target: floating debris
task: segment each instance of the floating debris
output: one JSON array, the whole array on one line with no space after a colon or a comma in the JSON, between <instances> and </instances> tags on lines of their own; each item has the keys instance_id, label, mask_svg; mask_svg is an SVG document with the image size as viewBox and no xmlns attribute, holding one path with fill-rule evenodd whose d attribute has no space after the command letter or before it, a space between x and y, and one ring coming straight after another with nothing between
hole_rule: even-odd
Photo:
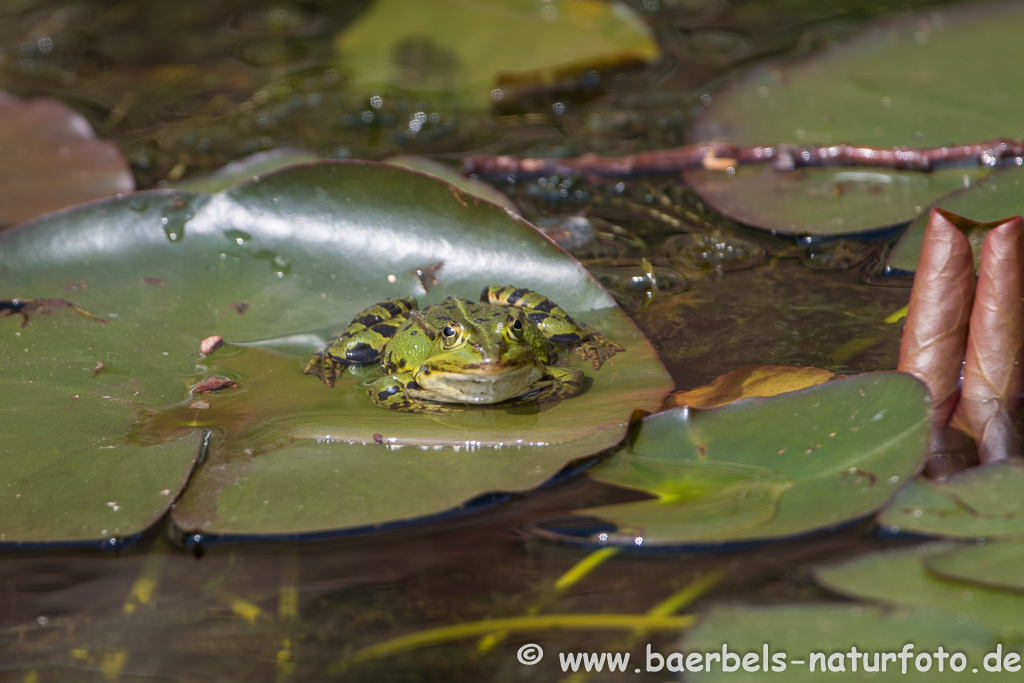
<instances>
[{"instance_id":1,"label":"floating debris","mask_svg":"<svg viewBox=\"0 0 1024 683\"><path fill-rule=\"evenodd\" d=\"M236 382L228 378L218 376L214 376L205 379L190 388L191 394L198 394L209 393L230 388L238 388Z\"/></svg>"},{"instance_id":2,"label":"floating debris","mask_svg":"<svg viewBox=\"0 0 1024 683\"><path fill-rule=\"evenodd\" d=\"M219 334L205 338L200 345L200 352L205 355L207 355L220 348L224 343L223 339Z\"/></svg>"},{"instance_id":3,"label":"floating debris","mask_svg":"<svg viewBox=\"0 0 1024 683\"><path fill-rule=\"evenodd\" d=\"M72 302L61 299L22 299L16 298L11 300L0 300L0 316L21 315L23 319L21 327L26 327L29 321L29 313L38 313L47 314L52 313L55 308L67 307L82 316L100 323L105 323L109 321L98 317L80 308Z\"/></svg>"}]
</instances>

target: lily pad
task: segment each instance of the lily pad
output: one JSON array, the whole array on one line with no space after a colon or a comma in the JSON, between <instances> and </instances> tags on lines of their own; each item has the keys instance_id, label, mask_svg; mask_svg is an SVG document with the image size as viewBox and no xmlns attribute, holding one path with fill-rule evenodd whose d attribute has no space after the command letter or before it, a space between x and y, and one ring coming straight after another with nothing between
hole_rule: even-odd
<instances>
[{"instance_id":1,"label":"lily pad","mask_svg":"<svg viewBox=\"0 0 1024 683\"><path fill-rule=\"evenodd\" d=\"M1017 65L1024 56L1015 31L1024 19L1024 8L1014 2L989 7L929 11L928 15L897 20L874 28L842 44L797 61L758 65L717 93L687 135L694 142L723 138L740 145L796 144L825 146L840 143L876 146L938 147L960 143L977 143L997 137L1024 138L1024 128L1019 113L1024 104L1024 92L1005 86L1016 78ZM729 180L707 172L687 176L697 191L727 215L742 215L742 222L792 233L824 234L882 227L911 220L918 212L954 188L965 171L949 170L930 179L910 180L911 173L866 171L863 176L879 178L877 182L847 184L852 192L839 198L838 183L825 180L838 172L826 169L804 175L766 172L759 177L758 196L776 193L793 201L758 204L741 192L724 193L721 186ZM983 70L962 68L964 64L986 64ZM834 193L820 191L822 186L838 188ZM968 171L968 177L978 178L978 171ZM865 219L847 217L863 214Z\"/></svg>"},{"instance_id":2,"label":"lily pad","mask_svg":"<svg viewBox=\"0 0 1024 683\"><path fill-rule=\"evenodd\" d=\"M938 609L954 614L963 614L962 620L991 628L1001 636L1017 639L1024 637L1024 626L1019 617L1024 609L1024 595L967 582L948 579L928 571L927 567L932 557L949 550L953 545L939 543L926 546L866 554L836 565L815 567L814 573L815 580L824 587L847 596L907 607L914 606Z\"/></svg>"},{"instance_id":3,"label":"lily pad","mask_svg":"<svg viewBox=\"0 0 1024 683\"><path fill-rule=\"evenodd\" d=\"M20 222L41 214L85 201L134 190L134 180L128 164L114 143L98 140L84 117L56 100L43 98L24 101L0 91L0 227Z\"/></svg>"},{"instance_id":4,"label":"lily pad","mask_svg":"<svg viewBox=\"0 0 1024 683\"><path fill-rule=\"evenodd\" d=\"M832 168L803 168L780 172L769 166L739 167L734 174L705 170L687 171L683 178L715 209L737 222L786 235L838 236L880 231L900 225L914 217L938 197L985 177L988 171L980 169L944 169L929 173L881 169Z\"/></svg>"},{"instance_id":5,"label":"lily pad","mask_svg":"<svg viewBox=\"0 0 1024 683\"><path fill-rule=\"evenodd\" d=\"M834 381L774 397L745 399L713 410L674 409L645 419L633 443L588 473L597 480L647 493L656 499L586 509L578 512L613 522L619 532L594 534L590 541L636 545L680 545L734 542L785 537L837 525L869 514L883 504L924 462L928 429L928 394L920 382L903 373L871 373Z\"/></svg>"},{"instance_id":6,"label":"lily pad","mask_svg":"<svg viewBox=\"0 0 1024 683\"><path fill-rule=\"evenodd\" d=\"M368 96L402 92L448 97L471 109L483 109L500 100L499 88L517 85L545 85L591 70L626 63L655 61L660 53L649 27L625 4L583 0L489 0L467 4L458 0L378 0L338 37L336 45L341 70L350 76L352 89Z\"/></svg>"},{"instance_id":7,"label":"lily pad","mask_svg":"<svg viewBox=\"0 0 1024 683\"><path fill-rule=\"evenodd\" d=\"M521 211L511 198L488 183L472 178L468 178L441 163L425 157L401 154L386 158L385 163L404 167L430 174L452 184L468 193L502 206L514 214L521 215Z\"/></svg>"},{"instance_id":8,"label":"lily pad","mask_svg":"<svg viewBox=\"0 0 1024 683\"><path fill-rule=\"evenodd\" d=\"M1024 535L1024 500L1020 495L1024 482L1024 465L1014 461L1005 461L965 470L950 477L942 484L921 478L915 479L892 500L879 517L878 524L889 531L956 538L970 538L1016 536Z\"/></svg>"},{"instance_id":9,"label":"lily pad","mask_svg":"<svg viewBox=\"0 0 1024 683\"><path fill-rule=\"evenodd\" d=\"M293 164L318 161L320 157L314 152L299 148L278 148L256 153L234 161L210 173L185 179L174 184L176 189L210 193L220 191L259 175L269 173Z\"/></svg>"},{"instance_id":10,"label":"lily pad","mask_svg":"<svg viewBox=\"0 0 1024 683\"><path fill-rule=\"evenodd\" d=\"M959 546L947 552L929 556L926 563L928 570L950 579L980 584L995 588L1024 592L1024 547L1018 540L990 542L978 545Z\"/></svg>"},{"instance_id":11,"label":"lily pad","mask_svg":"<svg viewBox=\"0 0 1024 683\"><path fill-rule=\"evenodd\" d=\"M16 318L1 318L3 411L18 418L4 434L5 493L0 502L0 524L6 541L67 541L114 533L108 516L120 490L149 491L153 459L168 449L183 449L180 467L160 482L164 508L115 532L127 536L154 522L184 484L204 428L215 435L173 514L184 529L233 534L306 533L385 523L448 510L481 493L530 489L551 476L571 460L610 447L621 439L634 408L655 409L672 385L649 344L585 269L519 218L424 174L386 165L357 162L324 162L290 167L213 195L176 191L154 191L94 203L39 219L0 236L0 265L6 297L60 297L109 322L101 325L64 307L33 317L23 329ZM626 348L597 371L584 367L589 386L579 397L523 410L482 406L444 420L387 411L372 405L358 377L343 377L332 391L300 371L319 341L343 326L361 309L388 296L415 295L424 306L451 294L475 299L484 285L509 283L537 289ZM189 398L188 386L219 369L237 377L238 388ZM203 361L199 341L213 335L254 346L233 354L231 345ZM101 457L111 448L133 448L140 455L114 463ZM99 500L99 510L75 508L70 489ZM73 446L83 453L68 461Z\"/></svg>"},{"instance_id":12,"label":"lily pad","mask_svg":"<svg viewBox=\"0 0 1024 683\"><path fill-rule=\"evenodd\" d=\"M983 180L951 193L935 202L936 206L957 215L967 217L980 223L989 223L1012 216L1024 214L1024 168L1013 167L990 174ZM916 272L929 214L923 211L910 225L893 248L886 261L887 268L898 271ZM988 230L973 230L967 233L975 255L976 266L980 257L981 245Z\"/></svg>"},{"instance_id":13,"label":"lily pad","mask_svg":"<svg viewBox=\"0 0 1024 683\"><path fill-rule=\"evenodd\" d=\"M964 623L955 616L939 610L915 608L887 609L857 605L818 604L775 606L718 605L713 608L683 637L678 648L683 654L670 660L671 652L663 651L665 671L669 670L669 663L685 663L685 657L692 653L718 653L719 660L698 657L692 661L699 669L687 669L686 680L695 682L716 681L820 681L825 680L934 681L939 665L933 656L921 661L921 667L929 666L931 670L921 671L916 667L918 654L938 652L940 646L946 653L963 653L967 670L981 668L985 655L995 649L999 639L992 630L976 623ZM909 637L913 647L905 674L900 659L884 660L884 653L900 653ZM986 672L986 678L1008 679L1015 674L1004 672L1000 675ZM951 675L948 655L943 662L945 674ZM721 659L723 649L740 657Z\"/></svg>"}]
</instances>

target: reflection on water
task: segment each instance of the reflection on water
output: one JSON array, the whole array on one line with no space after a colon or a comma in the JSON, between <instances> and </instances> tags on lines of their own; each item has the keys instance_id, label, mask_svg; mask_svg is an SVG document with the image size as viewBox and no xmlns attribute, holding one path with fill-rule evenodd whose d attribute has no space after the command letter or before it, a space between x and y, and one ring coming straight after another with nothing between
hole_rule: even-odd
<instances>
[{"instance_id":1,"label":"reflection on water","mask_svg":"<svg viewBox=\"0 0 1024 683\"><path fill-rule=\"evenodd\" d=\"M350 665L345 659L365 647L422 628L494 618L538 615L615 613L641 615L697 578L722 569L724 575L709 597L769 596L773 599L820 597L820 592L793 572L801 566L866 546L857 532L797 543L792 542L739 551L691 556L618 554L570 579L563 578L587 553L544 542L523 533L532 523L571 508L625 501L634 495L574 480L543 490L526 500L442 522L334 541L212 546L199 553L180 552L155 539L149 548L108 555L89 553L7 553L0 562L3 660L19 681L37 671L38 680L59 681L159 679L189 681L386 681L521 680L522 670L514 655L522 643L538 642L553 656L558 651L604 649L630 651L639 657L648 641L667 649L677 636L670 632L651 632L638 639L630 630L517 632L451 640L432 647L403 650L388 657Z\"/></svg>"},{"instance_id":2,"label":"reflection on water","mask_svg":"<svg viewBox=\"0 0 1024 683\"><path fill-rule=\"evenodd\" d=\"M761 602L825 597L806 577L806 566L876 545L862 528L823 537L696 555L614 555L567 586L558 579L588 556L585 551L544 542L528 532L532 525L576 509L636 499L638 495L574 477L505 503L415 526L316 542L169 547L158 528L147 541L120 554L32 549L7 550L0 558L0 676L11 681L159 680L208 681L519 681L532 674L514 658L522 643L541 643L553 659L558 651L628 650L639 658L647 641L669 650L675 634L578 630L494 634L412 650L346 668L344 659L361 648L420 629L490 618L556 613L641 613L716 568L726 573L708 597ZM496 116L465 113L443 102L350 96L333 60L331 42L370 2L176 3L132 0L36 4L15 0L0 7L0 87L21 96L55 95L86 115L100 136L118 142L142 188L190 176L256 151L296 144L329 158L382 158L398 152L421 152L452 160L472 152L548 155L589 152L615 154L679 144L700 88L750 60L830 42L885 2L830 2L630 1L652 26L667 56L651 69L625 70L524 92L518 101L503 100ZM540 222L618 292L682 389L700 384L741 365L759 363L814 365L847 372L895 368L900 326L883 320L907 301L907 290L868 288L847 267L863 262L874 246L841 242L812 248L750 235L712 218L670 184L592 184L583 179L547 178L510 190L531 220ZM236 431L239 460L289 440L286 430L220 399L216 422ZM159 441L213 422L189 403L146 419L133 438ZM423 69L445 69L446 55L412 41L397 54L408 80L423 79ZM169 206L164 220L169 240L187 237L188 206ZM257 253L282 275L291 265L270 252ZM533 680L556 680L554 664L545 660ZM888 12L935 2L888 2ZM750 269L734 270L723 262L736 255Z\"/></svg>"}]
</instances>

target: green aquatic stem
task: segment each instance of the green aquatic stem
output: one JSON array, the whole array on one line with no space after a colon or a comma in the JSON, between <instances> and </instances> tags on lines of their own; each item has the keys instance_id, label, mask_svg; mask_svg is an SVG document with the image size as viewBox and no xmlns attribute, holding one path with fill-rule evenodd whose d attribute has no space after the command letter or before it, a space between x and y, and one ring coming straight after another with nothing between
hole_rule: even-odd
<instances>
[{"instance_id":1,"label":"green aquatic stem","mask_svg":"<svg viewBox=\"0 0 1024 683\"><path fill-rule=\"evenodd\" d=\"M585 558L572 567L556 580L554 587L556 591L563 591L576 584L600 565L618 553L619 548L615 547L605 547L588 554Z\"/></svg>"},{"instance_id":2,"label":"green aquatic stem","mask_svg":"<svg viewBox=\"0 0 1024 683\"><path fill-rule=\"evenodd\" d=\"M692 625L698 619L697 615L674 616L623 614L558 614L552 615L530 616L483 620L423 630L385 641L358 651L338 664L343 669L348 665L375 659L426 646L481 636L493 631L518 632L550 630L682 630Z\"/></svg>"},{"instance_id":3,"label":"green aquatic stem","mask_svg":"<svg viewBox=\"0 0 1024 683\"><path fill-rule=\"evenodd\" d=\"M660 602L647 612L648 616L668 616L676 613L696 600L719 583L727 573L725 569L719 568L699 577L681 589Z\"/></svg>"}]
</instances>

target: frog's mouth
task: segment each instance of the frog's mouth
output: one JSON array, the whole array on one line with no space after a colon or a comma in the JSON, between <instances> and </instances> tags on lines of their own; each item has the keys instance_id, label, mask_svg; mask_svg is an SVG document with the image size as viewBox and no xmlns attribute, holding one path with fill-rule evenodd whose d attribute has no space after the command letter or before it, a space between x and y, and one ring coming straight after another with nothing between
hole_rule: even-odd
<instances>
[{"instance_id":1,"label":"frog's mouth","mask_svg":"<svg viewBox=\"0 0 1024 683\"><path fill-rule=\"evenodd\" d=\"M478 403L495 403L523 395L531 389L544 374L542 368L532 365L511 369L497 365L482 365L477 368L467 368L459 371L435 370L425 369L416 375L416 381L420 388L407 390L411 397L441 402Z\"/></svg>"}]
</instances>

